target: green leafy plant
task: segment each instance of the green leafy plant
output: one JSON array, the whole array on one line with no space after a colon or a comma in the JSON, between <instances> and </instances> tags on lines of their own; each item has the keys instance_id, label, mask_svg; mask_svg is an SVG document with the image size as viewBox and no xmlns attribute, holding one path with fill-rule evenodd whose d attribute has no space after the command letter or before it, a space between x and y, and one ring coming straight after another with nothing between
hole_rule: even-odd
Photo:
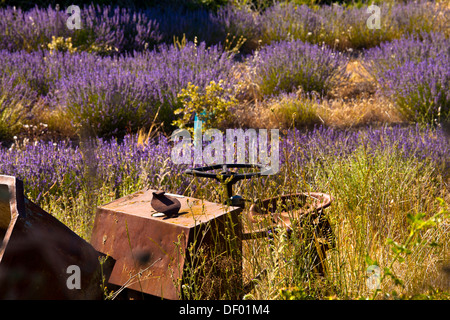
<instances>
[{"instance_id":1,"label":"green leafy plant","mask_svg":"<svg viewBox=\"0 0 450 320\"><path fill-rule=\"evenodd\" d=\"M279 289L279 298L283 300L311 300L315 299L315 298L307 293L304 288L295 287L291 287L289 288L285 288Z\"/></svg>"},{"instance_id":2,"label":"green leafy plant","mask_svg":"<svg viewBox=\"0 0 450 320\"><path fill-rule=\"evenodd\" d=\"M441 207L440 211L427 219L425 213L420 212L415 215L409 213L407 216L410 228L409 234L405 241L402 243L397 242L390 238L387 239L386 243L390 246L393 256L391 262L388 266L383 268L384 274L380 277L379 282L380 286L375 290L371 299L375 299L381 290L380 287L384 280L388 277L392 279L395 285L403 287L404 283L393 271L393 267L396 262L403 263L408 255L412 255L414 247L427 245L433 247L439 246L437 242L433 241L429 243L425 243L421 236L422 233L427 230L436 227L446 219L450 218L450 213L447 208L443 199L438 198ZM378 265L378 262L366 257L367 262L373 265ZM397 296L397 292L393 292L393 296Z\"/></svg>"},{"instance_id":3,"label":"green leafy plant","mask_svg":"<svg viewBox=\"0 0 450 320\"><path fill-rule=\"evenodd\" d=\"M179 115L182 114L182 117L172 122L172 124L181 128L186 128L192 131L193 129L189 126L193 121L196 114L198 119L204 123L204 128L216 128L231 117L231 111L237 102L233 96L231 90L225 87L224 81L220 80L219 82L211 81L206 87L204 93L201 91L199 86L189 83L186 89L182 89L181 93L177 96L183 107L184 108L179 108L174 111L175 115Z\"/></svg>"},{"instance_id":4,"label":"green leafy plant","mask_svg":"<svg viewBox=\"0 0 450 320\"><path fill-rule=\"evenodd\" d=\"M298 96L297 93L292 94L282 94L269 102L270 111L272 112L279 123L280 127L311 127L316 124L320 124L322 121L319 114L317 101L305 95Z\"/></svg>"}]
</instances>

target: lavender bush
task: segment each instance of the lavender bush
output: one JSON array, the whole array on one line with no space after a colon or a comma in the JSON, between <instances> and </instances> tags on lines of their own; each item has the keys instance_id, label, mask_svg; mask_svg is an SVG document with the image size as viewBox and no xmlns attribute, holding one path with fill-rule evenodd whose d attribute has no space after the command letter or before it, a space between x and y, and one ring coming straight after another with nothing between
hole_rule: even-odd
<instances>
[{"instance_id":1,"label":"lavender bush","mask_svg":"<svg viewBox=\"0 0 450 320\"><path fill-rule=\"evenodd\" d=\"M284 92L292 92L298 90L300 86L306 92L310 92L314 91L320 94L326 94L344 79L344 75L345 67L348 61L347 57L336 51L324 46L312 45L298 40L296 41L283 41L264 47L253 57L248 62L253 70L254 81L259 87L262 94L268 96Z\"/></svg>"},{"instance_id":2,"label":"lavender bush","mask_svg":"<svg viewBox=\"0 0 450 320\"><path fill-rule=\"evenodd\" d=\"M66 27L65 22L68 16L63 11L55 10L51 8L43 9L36 7L27 11L23 11L22 9L13 7L0 8L0 48L13 51L20 50L32 51L40 49L51 41L51 36L59 36L68 37L70 33L68 28Z\"/></svg>"},{"instance_id":3,"label":"lavender bush","mask_svg":"<svg viewBox=\"0 0 450 320\"><path fill-rule=\"evenodd\" d=\"M44 55L40 52L34 52L28 53L24 51L16 52L10 52L6 50L0 50L0 64L3 68L0 71L5 77L10 76L15 78L17 83L19 82L37 95L46 96L49 92L52 80L47 71L44 60Z\"/></svg>"},{"instance_id":4,"label":"lavender bush","mask_svg":"<svg viewBox=\"0 0 450 320\"><path fill-rule=\"evenodd\" d=\"M154 91L157 90L152 82L148 79L148 75L136 74L117 68L109 68L108 70L102 69L89 70L85 72L80 71L68 79L62 79L57 83L56 90L62 93L58 103L65 106L64 110L67 114L73 125L89 130L98 136L106 137L117 136L123 136L127 130L135 132L138 128L148 125L149 120L153 119L151 114L154 110L155 96Z\"/></svg>"},{"instance_id":5,"label":"lavender bush","mask_svg":"<svg viewBox=\"0 0 450 320\"><path fill-rule=\"evenodd\" d=\"M153 47L162 40L162 36L160 32L158 23L143 12L125 8L106 6L95 6L91 5L84 8L81 14L82 19L81 23L83 27L79 30L74 30L73 35L75 46L80 46L93 51L108 53L112 51L121 52L131 52L135 50L142 50Z\"/></svg>"},{"instance_id":6,"label":"lavender bush","mask_svg":"<svg viewBox=\"0 0 450 320\"><path fill-rule=\"evenodd\" d=\"M402 65L407 62L421 62L430 59L436 59L439 55L444 58L449 56L448 48L450 44L450 39L440 32L435 32L429 33L423 32L417 35L409 35L405 37L382 43L379 46L363 51L363 62L365 67L375 79L379 79L386 71L391 70Z\"/></svg>"},{"instance_id":7,"label":"lavender bush","mask_svg":"<svg viewBox=\"0 0 450 320\"><path fill-rule=\"evenodd\" d=\"M437 123L444 122L450 119L450 63L447 56L439 56L435 59L429 59L418 63L408 62L401 66L385 73L385 77L379 83L385 88L384 92L392 98L403 115L409 120L416 122L431 123Z\"/></svg>"},{"instance_id":8,"label":"lavender bush","mask_svg":"<svg viewBox=\"0 0 450 320\"><path fill-rule=\"evenodd\" d=\"M262 42L262 38L261 27L259 19L259 14L251 9L247 6L238 7L229 5L221 8L217 13L215 19L221 27L225 35L226 39L233 42L236 45L238 40L246 40L239 49L245 54L250 54L260 46Z\"/></svg>"},{"instance_id":9,"label":"lavender bush","mask_svg":"<svg viewBox=\"0 0 450 320\"><path fill-rule=\"evenodd\" d=\"M224 80L226 86L230 86L234 80L230 76L234 63L231 55L222 51L220 46L206 47L205 42L198 45L194 43L187 43L184 47L170 46L165 45L159 46L158 51L147 52L118 58L113 64L95 70L99 71L85 73L81 72L59 83L58 92L62 93L62 104L70 108L70 114L75 115L74 122L80 125L83 121L92 125L101 136L116 134L117 129L122 135L127 130L134 132L137 128L150 125L158 114L157 122L163 122L169 126L174 118L174 111L179 105L177 94L191 82L202 89L212 81Z\"/></svg>"},{"instance_id":10,"label":"lavender bush","mask_svg":"<svg viewBox=\"0 0 450 320\"><path fill-rule=\"evenodd\" d=\"M91 5L83 8L80 14L82 28L78 30L71 30L65 25L69 15L63 10L57 10L50 7L43 9L36 7L27 11L10 7L0 9L0 48L10 50L21 50L34 51L46 48L53 36L66 38L71 37L75 46L83 50L105 53L112 53L146 49L161 41L162 37L158 30L158 24L141 11L134 11L129 9L107 6L102 7Z\"/></svg>"},{"instance_id":11,"label":"lavender bush","mask_svg":"<svg viewBox=\"0 0 450 320\"><path fill-rule=\"evenodd\" d=\"M259 16L258 20L261 32L261 39L263 44L268 44L279 41L290 40L301 40L305 42L320 43L324 40L324 35L323 31L324 21L319 12L306 5L298 6L290 2L288 3L278 3L268 8ZM322 8L318 11L322 12Z\"/></svg>"},{"instance_id":12,"label":"lavender bush","mask_svg":"<svg viewBox=\"0 0 450 320\"><path fill-rule=\"evenodd\" d=\"M405 117L409 120L430 123L436 121L445 121L450 115L450 57L448 49L450 45L450 40L442 34L436 33L417 35L383 44L376 48L371 49L365 52L365 62L366 68L379 83L381 92L391 98Z\"/></svg>"},{"instance_id":13,"label":"lavender bush","mask_svg":"<svg viewBox=\"0 0 450 320\"><path fill-rule=\"evenodd\" d=\"M153 7L145 10L91 5L83 7L81 13L82 28L78 30L69 30L65 24L69 15L63 9L43 8L36 7L27 11L10 7L0 9L0 49L33 51L45 48L53 36L66 38L71 37L74 46L81 50L106 54L112 54L150 49L163 42L173 43L174 38L203 41L209 45L224 43L226 38L245 38L244 53L250 53L261 44L268 44L283 40L301 40L319 44L325 43L337 49L357 49L373 47L382 42L400 38L407 34L445 30L449 8L442 4L422 0L405 3L381 3L381 30L367 28L366 22L370 15L366 6L358 7L348 7L333 5L324 5L314 8L304 5L297 6L291 2L279 2L261 11L250 10L246 5L227 5L220 8L215 12L200 8L191 10L181 7Z\"/></svg>"},{"instance_id":14,"label":"lavender bush","mask_svg":"<svg viewBox=\"0 0 450 320\"><path fill-rule=\"evenodd\" d=\"M30 114L32 107L37 101L39 94L47 89L42 73L38 74L33 74L29 68L37 62L33 57L23 56L15 57L10 60L8 58L9 52L0 51L0 65L3 67L0 70L0 141L11 141L13 136L19 129L22 122L26 121Z\"/></svg>"},{"instance_id":15,"label":"lavender bush","mask_svg":"<svg viewBox=\"0 0 450 320\"><path fill-rule=\"evenodd\" d=\"M302 165L329 157L341 158L345 158L352 154L358 147L363 146L370 152L376 152L395 149L400 152L405 159L412 158L416 158L422 161L431 161L439 166L447 159L450 146L448 139L445 139L445 133L440 130L435 130L430 127L424 129L419 125L407 127L394 126L396 127L368 128L355 131L350 129L346 130L341 130L322 126L318 126L313 129L303 133L297 130L290 131L286 136L280 149L291 151L281 156L282 162L287 161L285 157L295 154L296 158ZM302 146L300 150L294 146Z\"/></svg>"},{"instance_id":16,"label":"lavender bush","mask_svg":"<svg viewBox=\"0 0 450 320\"><path fill-rule=\"evenodd\" d=\"M379 4L380 12L380 29L368 29L367 20L371 15L367 10L367 6L354 6L350 7L335 5L324 5L315 8L305 5L296 5L292 2L284 3L276 3L259 14L256 21L262 44L268 44L283 40L300 40L320 44L325 43L334 48L341 50L351 49L358 50L377 46L383 42L399 38L408 34L446 30L446 22L445 18L449 13L449 9L443 5L427 1L410 1L412 2L390 4L385 2Z\"/></svg>"}]
</instances>

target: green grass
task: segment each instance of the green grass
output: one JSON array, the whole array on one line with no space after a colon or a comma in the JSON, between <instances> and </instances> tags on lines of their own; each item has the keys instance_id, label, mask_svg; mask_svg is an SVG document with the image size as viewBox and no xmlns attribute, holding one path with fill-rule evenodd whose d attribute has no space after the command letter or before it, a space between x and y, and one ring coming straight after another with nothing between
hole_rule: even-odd
<instances>
[{"instance_id":1,"label":"green grass","mask_svg":"<svg viewBox=\"0 0 450 320\"><path fill-rule=\"evenodd\" d=\"M253 299L386 299L394 298L409 299L449 299L448 277L440 270L448 256L450 239L448 211L443 211L438 198L449 200L443 174L430 162L405 157L395 146L382 151L366 149L363 145L346 158L327 155L319 156L321 164L315 161L301 168L294 160L282 167L279 175L243 182L237 185L235 192L249 199L266 198L282 193L316 191L330 193L334 198L332 205L325 210L333 230L336 242L335 247L327 251L324 261L326 272L323 276L317 274L317 260L314 260L313 249L317 243L304 236L311 226L307 224L293 231L294 236L290 241L283 229L272 239L266 238L244 241L242 248L236 246L235 237L231 237L226 252L242 253L243 261L242 276L245 284L252 283L253 289L242 292L240 298ZM144 179L130 179L115 190L105 184L86 185L76 197L61 195L47 197L42 206L65 223L78 234L89 240L94 217L95 207L148 186L143 183ZM215 279L216 286L219 278L201 268L222 268L227 262L215 250L205 253L209 248L194 246L188 252L191 263L185 271L185 281L182 296L191 299L228 299L236 297L235 268L228 269L221 278L223 289L222 296L209 295L208 281ZM219 183L211 183L201 179L195 179L186 191L186 195L217 202L221 201L223 191ZM383 280L380 291L376 295L367 286L367 268L375 262L380 267ZM434 224L415 233L414 243L409 239L414 221L410 218L423 214L420 218L425 222L440 212L444 215ZM160 185L166 190L176 189L182 175L171 175L171 179L164 179L171 169L162 167ZM401 260L394 249L404 244L407 251L401 251Z\"/></svg>"}]
</instances>

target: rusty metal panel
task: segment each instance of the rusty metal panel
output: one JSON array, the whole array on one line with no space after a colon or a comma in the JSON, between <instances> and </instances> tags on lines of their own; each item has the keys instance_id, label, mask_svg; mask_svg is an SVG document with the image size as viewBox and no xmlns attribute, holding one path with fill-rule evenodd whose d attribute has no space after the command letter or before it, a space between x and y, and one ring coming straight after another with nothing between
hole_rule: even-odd
<instances>
[{"instance_id":1,"label":"rusty metal panel","mask_svg":"<svg viewBox=\"0 0 450 320\"><path fill-rule=\"evenodd\" d=\"M122 212L112 212L99 207L96 218L91 243L96 249L113 257L116 261L115 265L108 282L115 285L122 286L146 293L165 297L169 299L175 299L177 295L170 270L173 270L173 277L180 277L177 266L184 264L184 257L179 255L186 247L189 229L181 227L173 227L168 224L157 224L153 221L144 217L128 215ZM176 244L178 234L180 237L179 249Z\"/></svg>"},{"instance_id":2,"label":"rusty metal panel","mask_svg":"<svg viewBox=\"0 0 450 320\"><path fill-rule=\"evenodd\" d=\"M137 192L98 208L91 239L91 244L98 250L112 256L117 261L108 282L116 285L123 286L149 294L169 299L178 299L180 292L178 279L182 279L186 260L186 251L189 245L197 241L200 235L205 244L220 240L212 234L225 228L224 219L233 215L237 234L239 229L238 216L242 209L186 197L174 195L179 201L181 205L178 215L171 217L160 214L152 208L151 203L155 191L150 189ZM208 227L213 221L218 229ZM215 248L221 245L214 243Z\"/></svg>"},{"instance_id":3,"label":"rusty metal panel","mask_svg":"<svg viewBox=\"0 0 450 320\"><path fill-rule=\"evenodd\" d=\"M0 298L5 299L101 299L104 295L100 288L102 272L99 259L105 255L98 252L87 242L54 217L29 200L24 197L22 182L14 177L0 176L0 191L1 205L0 214L2 223L0 228L4 230L0 255ZM67 282L69 275L68 268L73 265L78 266L80 271L80 289L67 287ZM108 275L112 268L112 259L102 267L104 274ZM10 205L9 210L5 203L7 197ZM5 225L9 218L9 225Z\"/></svg>"},{"instance_id":4,"label":"rusty metal panel","mask_svg":"<svg viewBox=\"0 0 450 320\"><path fill-rule=\"evenodd\" d=\"M305 193L289 194L266 199L252 205L247 212L247 219L244 227L245 231L243 235L244 240L255 239L261 237L270 237L277 232L277 227L285 229L290 237L293 235L293 226L296 226L298 231L303 230L297 236L301 237L306 241L314 244L310 258L315 265L315 269L318 274L324 275L326 269L325 265L326 251L335 246L335 236L328 219L324 213L324 209L330 206L333 200L332 196L324 193L312 192Z\"/></svg>"},{"instance_id":5,"label":"rusty metal panel","mask_svg":"<svg viewBox=\"0 0 450 320\"><path fill-rule=\"evenodd\" d=\"M251 238L252 234L266 234L266 229L278 226L285 228L289 230L291 227L291 223L305 219L315 219L319 218L320 222L319 226L322 228L326 224L327 234L332 232L327 219L322 214L324 209L331 205L333 199L329 194L314 192L307 193L288 194L266 199L252 205L247 212L247 221L245 238Z\"/></svg>"}]
</instances>

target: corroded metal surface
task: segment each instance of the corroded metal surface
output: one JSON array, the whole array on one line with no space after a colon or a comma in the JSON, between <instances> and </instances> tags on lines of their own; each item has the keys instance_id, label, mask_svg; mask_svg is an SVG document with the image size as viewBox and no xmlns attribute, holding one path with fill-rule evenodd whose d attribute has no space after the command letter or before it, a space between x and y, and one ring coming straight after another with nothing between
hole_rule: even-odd
<instances>
[{"instance_id":1,"label":"corroded metal surface","mask_svg":"<svg viewBox=\"0 0 450 320\"><path fill-rule=\"evenodd\" d=\"M252 205L248 211L247 210L249 220L252 224L259 225L261 220L269 219L271 224L275 224L290 229L293 221L307 217L316 217L320 215L324 209L330 206L333 199L330 195L322 193L311 192L309 193L302 193L278 196L260 201Z\"/></svg>"},{"instance_id":2,"label":"corroded metal surface","mask_svg":"<svg viewBox=\"0 0 450 320\"><path fill-rule=\"evenodd\" d=\"M247 217L244 229L243 239L246 240L270 236L279 228L285 229L290 236L294 234L298 237L302 237L306 242L313 243L313 255L312 260L317 264L317 270L319 274L324 274L325 270L324 261L327 250L335 246L335 237L328 219L324 213L324 209L330 206L333 200L331 196L324 193L311 192L309 193L302 193L283 195L263 200L252 205L247 212Z\"/></svg>"},{"instance_id":3,"label":"corroded metal surface","mask_svg":"<svg viewBox=\"0 0 450 320\"><path fill-rule=\"evenodd\" d=\"M0 299L102 299L103 293L100 288L102 271L107 276L112 266L112 258L102 268L98 259L104 255L98 252L87 242L78 236L65 225L35 204L24 197L22 182L14 177L0 175L0 239L2 243L0 250ZM69 267L74 265L79 268L79 289L67 285L69 278L72 274Z\"/></svg>"},{"instance_id":4,"label":"corroded metal surface","mask_svg":"<svg viewBox=\"0 0 450 320\"><path fill-rule=\"evenodd\" d=\"M324 214L323 210L331 205L333 199L330 195L323 193L311 192L309 193L303 193L284 195L263 200L253 204L247 212L244 237L249 239L256 236L266 236L269 231L276 227L281 227L291 231L294 224L298 223L301 224L306 222L315 228L317 235L324 239L324 243L329 243L332 247L334 244L334 238L330 223Z\"/></svg>"},{"instance_id":5,"label":"corroded metal surface","mask_svg":"<svg viewBox=\"0 0 450 320\"><path fill-rule=\"evenodd\" d=\"M91 243L98 251L103 252L113 257L116 262L108 282L120 286L125 286L134 290L168 299L180 299L180 287L189 257L188 250L191 244L197 248L201 246L214 247L223 253L225 249L223 235L231 229L226 226L230 223L232 231L235 235L240 236L240 224L238 220L241 209L222 205L193 198L168 194L180 201L180 209L177 216L169 217L158 213L151 205L154 190L143 190L117 200L98 208L91 239Z\"/></svg>"}]
</instances>

